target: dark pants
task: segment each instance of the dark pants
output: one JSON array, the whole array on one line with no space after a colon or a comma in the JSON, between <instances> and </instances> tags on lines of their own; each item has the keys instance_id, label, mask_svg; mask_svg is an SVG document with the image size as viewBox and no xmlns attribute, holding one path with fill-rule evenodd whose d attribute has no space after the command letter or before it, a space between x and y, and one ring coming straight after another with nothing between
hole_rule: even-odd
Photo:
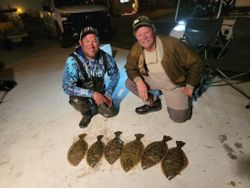
<instances>
[{"instance_id":1,"label":"dark pants","mask_svg":"<svg viewBox=\"0 0 250 188\"><path fill-rule=\"evenodd\" d=\"M69 98L69 102L76 110L80 112L84 115L86 113L90 113L93 115L97 115L95 114L99 113L105 117L108 118L112 117L118 114L118 110L114 107L114 105L110 108L106 107L106 105L96 105L96 103L90 98L74 96L70 96Z\"/></svg>"}]
</instances>

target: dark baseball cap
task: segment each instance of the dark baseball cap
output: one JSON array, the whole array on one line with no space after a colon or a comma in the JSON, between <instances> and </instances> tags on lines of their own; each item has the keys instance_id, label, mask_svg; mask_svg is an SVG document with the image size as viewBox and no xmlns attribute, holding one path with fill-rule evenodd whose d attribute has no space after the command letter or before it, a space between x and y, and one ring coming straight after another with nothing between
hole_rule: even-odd
<instances>
[{"instance_id":1,"label":"dark baseball cap","mask_svg":"<svg viewBox=\"0 0 250 188\"><path fill-rule=\"evenodd\" d=\"M97 29L90 26L86 26L88 27L85 27L81 30L80 35L80 40L82 40L86 35L91 34L95 34L99 39L99 34Z\"/></svg>"},{"instance_id":2,"label":"dark baseball cap","mask_svg":"<svg viewBox=\"0 0 250 188\"><path fill-rule=\"evenodd\" d=\"M154 29L155 28L153 22L146 16L140 16L134 20L133 23L133 29L134 33L136 32L138 28L142 26L146 26L150 27Z\"/></svg>"}]
</instances>

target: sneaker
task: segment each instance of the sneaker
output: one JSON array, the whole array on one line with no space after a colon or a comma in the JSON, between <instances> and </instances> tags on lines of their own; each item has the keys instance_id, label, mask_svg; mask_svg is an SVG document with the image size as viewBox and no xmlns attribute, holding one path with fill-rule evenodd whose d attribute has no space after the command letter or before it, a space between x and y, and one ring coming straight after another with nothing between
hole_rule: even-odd
<instances>
[{"instance_id":1,"label":"sneaker","mask_svg":"<svg viewBox=\"0 0 250 188\"><path fill-rule=\"evenodd\" d=\"M83 116L79 124L79 127L82 128L86 128L91 121L92 115L90 112L86 112L88 113L83 114Z\"/></svg>"},{"instance_id":2,"label":"sneaker","mask_svg":"<svg viewBox=\"0 0 250 188\"><path fill-rule=\"evenodd\" d=\"M137 107L135 110L137 114L147 114L145 113L160 111L162 107L161 102L162 101L158 98L152 105L144 105L140 107Z\"/></svg>"}]
</instances>

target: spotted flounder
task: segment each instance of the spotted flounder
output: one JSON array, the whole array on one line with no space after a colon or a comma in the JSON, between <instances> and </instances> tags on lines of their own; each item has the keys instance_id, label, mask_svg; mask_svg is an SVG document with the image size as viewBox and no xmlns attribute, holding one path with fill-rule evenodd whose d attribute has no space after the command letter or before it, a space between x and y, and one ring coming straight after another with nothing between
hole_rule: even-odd
<instances>
[{"instance_id":1,"label":"spotted flounder","mask_svg":"<svg viewBox=\"0 0 250 188\"><path fill-rule=\"evenodd\" d=\"M188 164L188 160L186 155L182 149L181 149L185 144L184 142L180 141L176 141L176 144L177 146L173 148L171 148L167 151L166 155L163 159L161 164L164 175L170 180L177 176L179 174L185 169Z\"/></svg>"},{"instance_id":2,"label":"spotted flounder","mask_svg":"<svg viewBox=\"0 0 250 188\"><path fill-rule=\"evenodd\" d=\"M162 140L161 141L157 141L153 142L146 147L143 154L141 161L141 165L143 170L144 170L153 166L159 163L163 158L166 154L168 150L168 146L166 142L167 142L173 139L172 138L168 136L164 135Z\"/></svg>"},{"instance_id":3,"label":"spotted flounder","mask_svg":"<svg viewBox=\"0 0 250 188\"><path fill-rule=\"evenodd\" d=\"M75 143L74 142L71 146L68 151L67 156L69 163L73 165L73 166L77 166L81 161L83 159L86 152L88 148L88 144L87 143L84 139L84 136L85 138L86 134L81 134L80 136L79 134L79 138Z\"/></svg>"},{"instance_id":4,"label":"spotted flounder","mask_svg":"<svg viewBox=\"0 0 250 188\"><path fill-rule=\"evenodd\" d=\"M115 137L107 143L104 151L104 155L109 164L111 164L115 163L120 156L122 152L123 146L124 148L124 142L120 139L120 135L123 133L120 131L116 131L115 133L114 131Z\"/></svg>"},{"instance_id":5,"label":"spotted flounder","mask_svg":"<svg viewBox=\"0 0 250 188\"><path fill-rule=\"evenodd\" d=\"M98 135L97 137L97 141L92 144L87 153L87 161L88 165L92 167L93 168L101 159L103 155L104 151L105 145L102 141L103 135Z\"/></svg>"},{"instance_id":6,"label":"spotted flounder","mask_svg":"<svg viewBox=\"0 0 250 188\"><path fill-rule=\"evenodd\" d=\"M145 135L140 133L139 134L135 134L136 139L126 144L123 149L120 159L120 161L121 165L125 172L128 172L129 170L140 162L144 150L144 146L142 142L141 143L141 138Z\"/></svg>"}]
</instances>

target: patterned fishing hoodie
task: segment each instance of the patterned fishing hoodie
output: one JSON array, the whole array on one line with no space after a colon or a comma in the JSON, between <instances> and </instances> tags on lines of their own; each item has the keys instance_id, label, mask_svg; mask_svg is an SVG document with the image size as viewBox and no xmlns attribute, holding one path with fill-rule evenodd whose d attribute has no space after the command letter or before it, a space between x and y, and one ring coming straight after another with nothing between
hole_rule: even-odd
<instances>
[{"instance_id":1,"label":"patterned fishing hoodie","mask_svg":"<svg viewBox=\"0 0 250 188\"><path fill-rule=\"evenodd\" d=\"M78 57L82 64L85 69L86 73L81 70L76 60L71 56L67 58L65 67L64 69L62 85L64 92L68 95L72 96L87 97L92 98L94 91L89 89L85 89L76 85L79 81L83 82L87 81L89 77L96 77L106 79L106 72L109 80L105 80L105 91L104 95L111 97L118 83L120 76L119 70L114 59L113 60L112 56L100 49L97 56L94 60L90 60L86 58L80 46L73 52Z\"/></svg>"}]
</instances>

